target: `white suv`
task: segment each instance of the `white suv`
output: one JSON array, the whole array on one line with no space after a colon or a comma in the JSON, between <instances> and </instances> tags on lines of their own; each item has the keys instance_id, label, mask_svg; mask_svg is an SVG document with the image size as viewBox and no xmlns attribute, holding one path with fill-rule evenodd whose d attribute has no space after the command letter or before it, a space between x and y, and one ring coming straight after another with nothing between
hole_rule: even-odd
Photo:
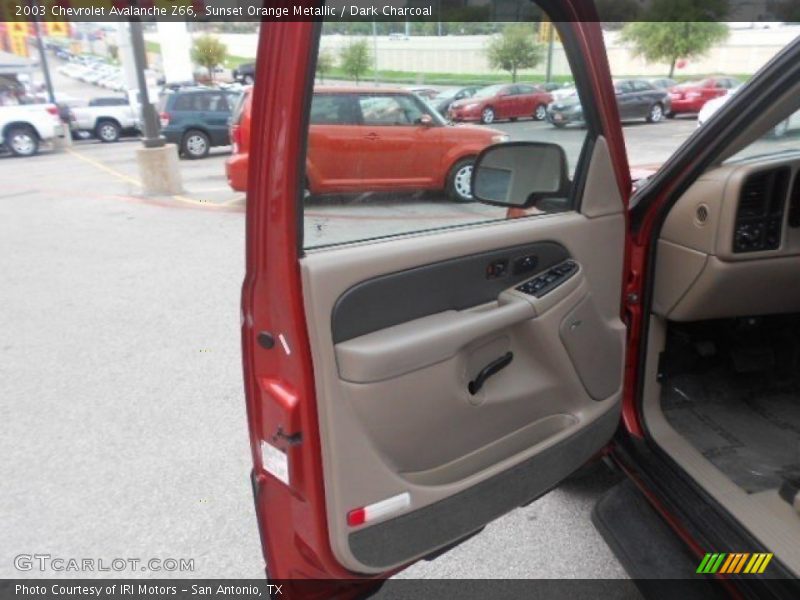
<instances>
[{"instance_id":1,"label":"white suv","mask_svg":"<svg viewBox=\"0 0 800 600\"><path fill-rule=\"evenodd\" d=\"M0 145L16 156L31 156L37 153L41 142L49 142L58 137L65 137L64 128L59 117L58 108L52 104L33 104L25 105L0 106Z\"/></svg>"}]
</instances>

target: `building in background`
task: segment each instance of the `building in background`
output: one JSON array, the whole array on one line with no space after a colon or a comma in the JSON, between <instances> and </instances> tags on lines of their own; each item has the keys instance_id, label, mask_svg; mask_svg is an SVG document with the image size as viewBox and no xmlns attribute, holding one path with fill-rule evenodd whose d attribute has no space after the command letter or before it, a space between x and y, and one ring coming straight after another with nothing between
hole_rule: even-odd
<instances>
[{"instance_id":1,"label":"building in background","mask_svg":"<svg viewBox=\"0 0 800 600\"><path fill-rule=\"evenodd\" d=\"M30 56L32 50L29 43L30 38L35 34L35 23L22 21L0 21L0 51L7 52L24 57ZM68 40L72 34L72 26L65 22L43 22L38 24L43 37Z\"/></svg>"}]
</instances>

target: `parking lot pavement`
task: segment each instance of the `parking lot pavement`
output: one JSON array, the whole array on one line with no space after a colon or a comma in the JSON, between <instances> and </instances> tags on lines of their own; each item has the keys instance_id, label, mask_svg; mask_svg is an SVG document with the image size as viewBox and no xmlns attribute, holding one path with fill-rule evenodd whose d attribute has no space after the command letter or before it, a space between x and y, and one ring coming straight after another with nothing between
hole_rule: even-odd
<instances>
[{"instance_id":1,"label":"parking lot pavement","mask_svg":"<svg viewBox=\"0 0 800 600\"><path fill-rule=\"evenodd\" d=\"M183 190L178 200L187 199L194 202L221 205L232 203L238 200L243 200L244 194L235 192L228 186L224 171L224 161L230 153L230 147L213 148L207 158L200 160L179 160ZM127 184L126 178L138 181L139 173L135 152L140 145L138 138L126 138L115 144L104 144L95 140L78 141L67 151L95 168L102 169L122 183ZM138 185L133 183L133 187L126 186L126 193L142 195Z\"/></svg>"},{"instance_id":2,"label":"parking lot pavement","mask_svg":"<svg viewBox=\"0 0 800 600\"><path fill-rule=\"evenodd\" d=\"M239 331L239 295L243 272L243 214L234 212L169 208L119 197L120 190L108 191L109 175L67 154L37 156L29 161L0 160L0 224L0 332L0 417L5 431L0 440L0 513L4 528L0 548L0 577L22 576L12 565L17 553L48 553L57 557L96 558L194 558L195 572L182 574L201 577L262 577L263 573L248 476L250 459L241 378ZM25 576L113 576L117 573L25 572ZM125 572L125 576L181 575L177 573Z\"/></svg>"}]
</instances>

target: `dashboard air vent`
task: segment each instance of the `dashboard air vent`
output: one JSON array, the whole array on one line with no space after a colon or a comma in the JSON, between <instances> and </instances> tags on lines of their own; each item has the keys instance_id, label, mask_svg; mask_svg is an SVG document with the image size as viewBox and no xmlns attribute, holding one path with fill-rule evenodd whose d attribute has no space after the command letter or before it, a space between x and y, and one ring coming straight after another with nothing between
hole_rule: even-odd
<instances>
[{"instance_id":1,"label":"dashboard air vent","mask_svg":"<svg viewBox=\"0 0 800 600\"><path fill-rule=\"evenodd\" d=\"M787 166L751 174L742 185L737 213L734 240L734 252L750 252L776 249L780 246L781 236L781 228L791 172Z\"/></svg>"},{"instance_id":2,"label":"dashboard air vent","mask_svg":"<svg viewBox=\"0 0 800 600\"><path fill-rule=\"evenodd\" d=\"M800 171L798 171L795 176L792 192L790 197L789 206L788 223L789 227L795 228L800 227Z\"/></svg>"}]
</instances>

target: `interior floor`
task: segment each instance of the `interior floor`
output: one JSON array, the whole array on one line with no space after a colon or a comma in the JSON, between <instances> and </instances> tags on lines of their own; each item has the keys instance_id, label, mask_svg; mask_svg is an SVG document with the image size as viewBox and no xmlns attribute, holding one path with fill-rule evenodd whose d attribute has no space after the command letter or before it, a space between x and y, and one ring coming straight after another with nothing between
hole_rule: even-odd
<instances>
[{"instance_id":1,"label":"interior floor","mask_svg":"<svg viewBox=\"0 0 800 600\"><path fill-rule=\"evenodd\" d=\"M659 370L661 385L661 407L667 422L710 462L748 494L780 488L784 481L800 476L800 318L796 316L767 317L670 324L665 351L662 355Z\"/></svg>"}]
</instances>

